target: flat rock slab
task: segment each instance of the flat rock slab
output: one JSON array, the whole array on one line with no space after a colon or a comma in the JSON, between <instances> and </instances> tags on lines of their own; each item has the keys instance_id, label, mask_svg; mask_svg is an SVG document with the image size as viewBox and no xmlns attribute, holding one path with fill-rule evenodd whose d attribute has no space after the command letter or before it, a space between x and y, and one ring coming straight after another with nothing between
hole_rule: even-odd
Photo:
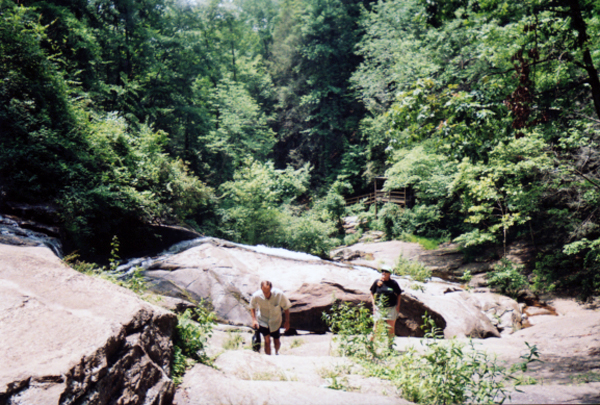
<instances>
[{"instance_id":1,"label":"flat rock slab","mask_svg":"<svg viewBox=\"0 0 600 405\"><path fill-rule=\"evenodd\" d=\"M511 393L511 398L504 402L506 404L600 404L600 382L582 385L574 384L566 385L548 384L523 386L519 387L520 392L515 391Z\"/></svg>"},{"instance_id":2,"label":"flat rock slab","mask_svg":"<svg viewBox=\"0 0 600 405\"><path fill-rule=\"evenodd\" d=\"M217 404L275 404L279 405L364 404L409 404L411 403L393 395L393 388L376 379L366 379L356 375L345 374L352 365L348 359L332 357L311 357L290 355L268 356L247 350L236 350L223 353L215 362L216 369L203 365L197 365L185 375L184 381L177 391L175 398L176 405ZM325 378L328 372L340 373L345 385L350 391L335 390L326 387L330 382ZM382 391L387 391L389 396L382 395Z\"/></svg>"},{"instance_id":3,"label":"flat rock slab","mask_svg":"<svg viewBox=\"0 0 600 405\"><path fill-rule=\"evenodd\" d=\"M413 260L417 260L419 256L425 252L421 245L414 243L398 241L385 241L387 242L367 243L358 243L348 247L337 249L331 252L331 256L334 257L343 251L350 252L361 252L366 254L356 256L350 260L352 264L364 266L379 269L383 266L394 267L399 257L401 256L406 259Z\"/></svg>"},{"instance_id":4,"label":"flat rock slab","mask_svg":"<svg viewBox=\"0 0 600 405\"><path fill-rule=\"evenodd\" d=\"M53 404L80 403L107 404L111 403L146 404L170 403L174 393L174 387L168 376L172 353L171 337L176 323L176 316L141 300L135 294L110 282L78 273L64 264L47 248L0 245L0 403L17 404Z\"/></svg>"}]
</instances>

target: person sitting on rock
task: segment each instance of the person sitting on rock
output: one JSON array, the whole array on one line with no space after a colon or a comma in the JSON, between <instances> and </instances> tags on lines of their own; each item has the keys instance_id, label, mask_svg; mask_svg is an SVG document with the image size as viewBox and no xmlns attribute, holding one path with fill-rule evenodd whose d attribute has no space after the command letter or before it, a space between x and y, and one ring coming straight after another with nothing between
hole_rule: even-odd
<instances>
[{"instance_id":1,"label":"person sitting on rock","mask_svg":"<svg viewBox=\"0 0 600 405\"><path fill-rule=\"evenodd\" d=\"M391 272L389 268L383 268L381 271L381 277L373 283L370 289L373 304L374 326L374 335L376 332L378 324L381 320L385 320L388 325L388 334L392 340L395 335L395 324L399 314L402 290L396 281L391 279Z\"/></svg>"},{"instance_id":2,"label":"person sitting on rock","mask_svg":"<svg viewBox=\"0 0 600 405\"><path fill-rule=\"evenodd\" d=\"M290 329L290 320L289 309L291 305L290 301L286 298L282 291L276 288L272 288L272 283L266 280L261 282L260 289L253 294L250 303L250 309L253 328L258 330L264 337L265 344L264 348L267 355L271 355L271 342L270 338L273 337L275 350L276 354L279 354L280 344L280 329L282 325L282 310L284 311L285 317L283 325L286 332ZM258 317L256 312L258 309Z\"/></svg>"}]
</instances>

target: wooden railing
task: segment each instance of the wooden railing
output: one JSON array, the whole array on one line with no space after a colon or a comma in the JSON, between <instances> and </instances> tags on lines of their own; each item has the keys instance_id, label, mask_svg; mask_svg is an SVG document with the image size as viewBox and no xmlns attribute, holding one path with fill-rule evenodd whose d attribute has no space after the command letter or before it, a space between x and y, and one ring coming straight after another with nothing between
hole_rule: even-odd
<instances>
[{"instance_id":1,"label":"wooden railing","mask_svg":"<svg viewBox=\"0 0 600 405\"><path fill-rule=\"evenodd\" d=\"M345 199L346 203L346 206L353 205L361 202L368 205L376 202L379 203L386 203L390 202L401 206L405 206L407 201L407 195L406 190L399 190L387 191L377 190L376 192L348 198Z\"/></svg>"}]
</instances>

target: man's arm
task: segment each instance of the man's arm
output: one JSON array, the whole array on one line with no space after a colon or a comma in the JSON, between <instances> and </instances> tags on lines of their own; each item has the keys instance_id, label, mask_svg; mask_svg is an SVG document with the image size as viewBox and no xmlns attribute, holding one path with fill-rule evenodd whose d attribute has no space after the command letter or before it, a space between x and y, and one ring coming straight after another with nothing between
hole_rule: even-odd
<instances>
[{"instance_id":1,"label":"man's arm","mask_svg":"<svg viewBox=\"0 0 600 405\"><path fill-rule=\"evenodd\" d=\"M376 302L374 294L371 291L371 294L373 314L375 314L376 306Z\"/></svg>"},{"instance_id":2,"label":"man's arm","mask_svg":"<svg viewBox=\"0 0 600 405\"><path fill-rule=\"evenodd\" d=\"M398 284L399 283L396 283L397 291L398 289L397 296L397 301L396 310L398 313L400 308L401 302L402 291L400 288Z\"/></svg>"},{"instance_id":3,"label":"man's arm","mask_svg":"<svg viewBox=\"0 0 600 405\"><path fill-rule=\"evenodd\" d=\"M288 298L282 293L280 297L279 306L283 309L284 313L284 315L283 326L286 332L289 330L290 326L290 311L289 311L292 305Z\"/></svg>"},{"instance_id":4,"label":"man's arm","mask_svg":"<svg viewBox=\"0 0 600 405\"><path fill-rule=\"evenodd\" d=\"M252 326L254 329L258 329L259 325L257 320L256 317L256 311L254 308L250 308L250 310L252 318Z\"/></svg>"}]
</instances>

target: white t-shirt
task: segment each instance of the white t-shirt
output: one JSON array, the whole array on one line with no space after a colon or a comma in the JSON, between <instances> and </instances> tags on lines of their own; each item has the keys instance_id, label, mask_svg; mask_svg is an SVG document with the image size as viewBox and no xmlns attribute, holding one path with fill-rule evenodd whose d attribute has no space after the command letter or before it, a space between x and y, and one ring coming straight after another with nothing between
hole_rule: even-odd
<instances>
[{"instance_id":1,"label":"white t-shirt","mask_svg":"<svg viewBox=\"0 0 600 405\"><path fill-rule=\"evenodd\" d=\"M291 307L291 303L285 296L281 290L272 287L270 299L266 299L261 288L252 295L250 303L250 307L258 311L257 320L260 326L268 327L271 333L277 330L281 327L282 319L282 310L286 310Z\"/></svg>"}]
</instances>

